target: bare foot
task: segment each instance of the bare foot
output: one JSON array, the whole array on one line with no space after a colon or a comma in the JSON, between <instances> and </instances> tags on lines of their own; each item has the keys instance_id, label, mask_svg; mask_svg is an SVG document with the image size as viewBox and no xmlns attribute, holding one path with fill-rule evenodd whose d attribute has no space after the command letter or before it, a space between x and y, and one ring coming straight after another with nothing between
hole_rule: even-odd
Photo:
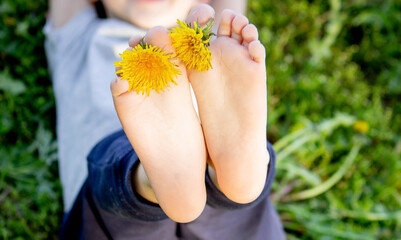
<instances>
[{"instance_id":1,"label":"bare foot","mask_svg":"<svg viewBox=\"0 0 401 240\"><path fill-rule=\"evenodd\" d=\"M210 49L212 53L212 64L213 68L206 72L189 71L189 78L197 99L200 117L208 151L215 168L219 187L224 194L233 201L240 203L248 203L256 199L260 194L264 187L269 159L266 147L267 97L265 59L265 50L263 46L258 40L258 32L255 26L249 23L246 17L225 9L222 14L217 36L211 43Z\"/></svg>"},{"instance_id":2,"label":"bare foot","mask_svg":"<svg viewBox=\"0 0 401 240\"><path fill-rule=\"evenodd\" d=\"M206 193L204 180L206 164L206 153L203 135L199 120L193 107L189 84L185 67L177 62L182 75L175 79L178 85L172 85L158 94L152 89L149 97L132 91L127 92L129 83L125 80L116 79L110 84L116 110L125 132L137 154L149 180L152 189L157 201L166 214L176 222L190 222L199 216L203 210L206 200ZM148 44L159 47L169 53L173 52L168 30L162 27L155 27L148 32L144 39ZM129 46L134 47L139 43L140 37L130 39ZM135 184L141 181L134 180Z\"/></svg>"}]
</instances>

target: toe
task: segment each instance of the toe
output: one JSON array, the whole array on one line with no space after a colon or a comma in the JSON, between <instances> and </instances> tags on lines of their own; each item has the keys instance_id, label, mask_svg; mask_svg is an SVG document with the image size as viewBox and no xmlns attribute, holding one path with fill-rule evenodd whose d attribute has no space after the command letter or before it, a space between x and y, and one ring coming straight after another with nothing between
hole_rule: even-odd
<instances>
[{"instance_id":1,"label":"toe","mask_svg":"<svg viewBox=\"0 0 401 240\"><path fill-rule=\"evenodd\" d=\"M235 39L240 43L242 43L243 37L242 39L242 34L241 34L244 27L248 25L249 21L248 20L245 16L241 15L237 15L232 22L232 29L231 38Z\"/></svg>"},{"instance_id":2,"label":"toe","mask_svg":"<svg viewBox=\"0 0 401 240\"><path fill-rule=\"evenodd\" d=\"M141 36L135 36L131 37L128 43L131 48L133 48L139 44L142 38Z\"/></svg>"},{"instance_id":3,"label":"toe","mask_svg":"<svg viewBox=\"0 0 401 240\"><path fill-rule=\"evenodd\" d=\"M264 46L263 46L259 40L255 40L255 41L250 42L248 46L248 50L251 56L255 62L259 63L263 63L265 60L266 54Z\"/></svg>"},{"instance_id":4,"label":"toe","mask_svg":"<svg viewBox=\"0 0 401 240\"><path fill-rule=\"evenodd\" d=\"M201 27L203 27L207 24L210 19L214 17L215 13L214 9L210 6L206 4L199 4L192 8L192 9L189 14L187 19L187 23L191 23L198 22Z\"/></svg>"},{"instance_id":5,"label":"toe","mask_svg":"<svg viewBox=\"0 0 401 240\"><path fill-rule=\"evenodd\" d=\"M159 47L161 49L167 53L174 53L174 49L172 46L171 39L169 35L169 31L165 28L160 26L158 26L149 30L145 37L144 36L144 41L150 45Z\"/></svg>"},{"instance_id":6,"label":"toe","mask_svg":"<svg viewBox=\"0 0 401 240\"><path fill-rule=\"evenodd\" d=\"M111 81L110 86L110 87L112 94L113 97L117 97L127 92L129 87L129 84L127 80L122 80L118 77Z\"/></svg>"},{"instance_id":7,"label":"toe","mask_svg":"<svg viewBox=\"0 0 401 240\"><path fill-rule=\"evenodd\" d=\"M227 9L222 12L220 23L218 29L218 37L223 36L229 37L231 36L232 28L232 22L234 19L236 15L234 11Z\"/></svg>"},{"instance_id":8,"label":"toe","mask_svg":"<svg viewBox=\"0 0 401 240\"><path fill-rule=\"evenodd\" d=\"M248 46L250 42L252 42L258 39L258 32L256 27L252 24L249 24L243 28L242 31L243 44L244 46Z\"/></svg>"}]
</instances>

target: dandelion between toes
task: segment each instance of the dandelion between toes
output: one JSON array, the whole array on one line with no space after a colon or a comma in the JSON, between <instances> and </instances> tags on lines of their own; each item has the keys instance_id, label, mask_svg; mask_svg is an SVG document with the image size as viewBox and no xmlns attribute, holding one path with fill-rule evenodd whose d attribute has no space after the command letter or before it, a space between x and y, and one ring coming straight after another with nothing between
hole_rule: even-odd
<instances>
[{"instance_id":1,"label":"dandelion between toes","mask_svg":"<svg viewBox=\"0 0 401 240\"><path fill-rule=\"evenodd\" d=\"M159 48L154 46L150 46L142 41L138 45L131 50L124 51L121 55L122 61L116 62L114 66L120 69L116 71L117 75L121 74L121 77L129 82L129 86L128 91L133 90L137 93L142 92L142 94L146 93L148 97L150 94L150 90L155 90L158 94L160 89L163 91L165 87L169 87L169 82L177 84L173 79L182 73L177 69L177 65L171 62L172 54L167 54Z\"/></svg>"},{"instance_id":2,"label":"dandelion between toes","mask_svg":"<svg viewBox=\"0 0 401 240\"><path fill-rule=\"evenodd\" d=\"M204 28L200 27L198 22L193 22L193 28L191 28L191 24L186 24L177 19L178 26L174 27L170 32L172 40L173 47L175 48L177 57L183 62L188 69L194 69L197 71L208 71L211 67L211 61L212 59L210 50L208 48L210 44L210 40L213 35L212 30L212 25L214 20L212 17L208 22Z\"/></svg>"},{"instance_id":3,"label":"dandelion between toes","mask_svg":"<svg viewBox=\"0 0 401 240\"><path fill-rule=\"evenodd\" d=\"M143 89L144 84L112 82L112 90L116 109L126 134L137 153L148 177L158 203L171 219L181 222L193 220L202 212L206 198L204 179L207 150L215 169L209 169L212 179L217 176L216 184L227 197L238 203L249 203L257 198L264 187L269 159L266 147L266 122L267 118L265 56L265 49L259 41L256 27L248 22L248 18L227 10L223 12L216 39L210 42L211 33L205 32L198 26L204 26L208 30L213 14L202 18L207 20L195 24L193 31L188 30L188 25L181 23L169 33L166 29L159 27L151 29L143 40L150 45L162 47L163 52L179 57L182 61L170 57L166 57L182 74L176 74L176 86L168 88L158 94L149 94L149 89ZM200 40L204 49L197 52L207 60L197 68L185 52L191 49L191 43L199 44ZM198 103L201 126L193 108L188 83L192 84ZM146 91L148 96L141 95L125 90L129 88L137 91ZM190 15L187 22L194 22L200 16ZM119 73L124 80L124 66L120 62L117 67L123 67ZM139 44L139 37L129 45ZM179 34L193 34L188 37L183 37ZM170 80L163 83L167 88L169 82L175 82ZM210 44L210 52L205 48Z\"/></svg>"}]
</instances>

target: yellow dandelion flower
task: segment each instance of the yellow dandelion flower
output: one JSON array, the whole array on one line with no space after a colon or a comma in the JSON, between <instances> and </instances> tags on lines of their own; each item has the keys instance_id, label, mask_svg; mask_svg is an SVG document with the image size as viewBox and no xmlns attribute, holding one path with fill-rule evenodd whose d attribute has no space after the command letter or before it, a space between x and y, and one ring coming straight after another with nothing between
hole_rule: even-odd
<instances>
[{"instance_id":1,"label":"yellow dandelion flower","mask_svg":"<svg viewBox=\"0 0 401 240\"><path fill-rule=\"evenodd\" d=\"M121 79L126 79L129 83L129 87L128 91L132 90L139 94L140 91L143 95L146 91L147 96L149 96L152 89L158 93L168 87L170 82L176 85L178 84L173 79L182 73L177 68L178 66L170 61L172 57L172 54L167 54L158 47L145 44L142 42L131 50L125 50L121 55L122 61L115 62L114 65L120 69L115 72L121 76Z\"/></svg>"},{"instance_id":2,"label":"yellow dandelion flower","mask_svg":"<svg viewBox=\"0 0 401 240\"><path fill-rule=\"evenodd\" d=\"M369 131L370 126L369 125L366 121L357 120L357 122L356 120L353 126L354 130L360 133L365 134Z\"/></svg>"},{"instance_id":3,"label":"yellow dandelion flower","mask_svg":"<svg viewBox=\"0 0 401 240\"><path fill-rule=\"evenodd\" d=\"M194 69L197 71L206 71L213 67L211 65L212 56L211 52L208 48L210 40L213 35L212 30L213 19L211 19L204 28L200 28L198 23L194 21L194 28L191 27L191 25L177 20L177 26L170 30L170 35L172 40L172 44L176 51L176 56L185 64L188 69Z\"/></svg>"}]
</instances>

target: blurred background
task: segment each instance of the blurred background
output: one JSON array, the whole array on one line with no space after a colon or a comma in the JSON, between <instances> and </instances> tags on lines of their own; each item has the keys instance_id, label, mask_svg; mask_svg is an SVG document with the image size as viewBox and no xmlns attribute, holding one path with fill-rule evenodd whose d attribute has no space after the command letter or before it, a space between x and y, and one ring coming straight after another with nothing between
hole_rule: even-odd
<instances>
[{"instance_id":1,"label":"blurred background","mask_svg":"<svg viewBox=\"0 0 401 240\"><path fill-rule=\"evenodd\" d=\"M320 240L339 239L401 239L401 34L401 1L391 0L284 0L278 1L248 0L248 18L260 29L260 38L267 50L268 85L269 97L268 138L275 146L277 153L277 173L271 196L279 212L289 239L316 239ZM62 216L61 187L58 177L57 150L55 131L55 103L43 48L44 35L42 31L45 21L47 0L0 0L0 239L56 239Z\"/></svg>"}]
</instances>

